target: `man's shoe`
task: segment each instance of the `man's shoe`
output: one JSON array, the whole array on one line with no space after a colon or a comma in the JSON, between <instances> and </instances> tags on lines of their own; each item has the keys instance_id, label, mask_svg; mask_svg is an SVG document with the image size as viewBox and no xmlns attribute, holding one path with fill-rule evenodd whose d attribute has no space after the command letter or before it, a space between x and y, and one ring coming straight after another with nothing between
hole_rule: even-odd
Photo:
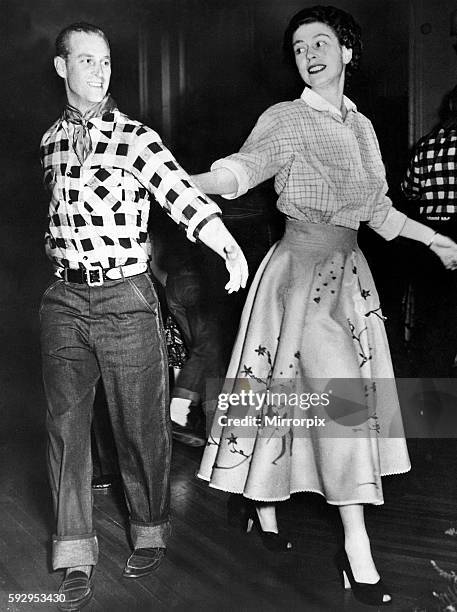
<instances>
[{"instance_id":1,"label":"man's shoe","mask_svg":"<svg viewBox=\"0 0 457 612\"><path fill-rule=\"evenodd\" d=\"M91 581L93 574L93 569L89 577L84 571L72 571L66 575L59 588L58 593L65 596L65 601L60 602L57 607L64 612L81 610L90 600L93 594L93 588Z\"/></svg>"},{"instance_id":2,"label":"man's shoe","mask_svg":"<svg viewBox=\"0 0 457 612\"><path fill-rule=\"evenodd\" d=\"M205 445L206 441L204 437L188 426L183 426L173 421L172 422L172 435L173 439L186 445L192 447L201 447Z\"/></svg>"},{"instance_id":3,"label":"man's shoe","mask_svg":"<svg viewBox=\"0 0 457 612\"><path fill-rule=\"evenodd\" d=\"M149 574L159 567L160 563L165 555L166 549L164 548L154 547L156 548L139 548L135 549L128 559L123 572L123 577L128 578L140 578Z\"/></svg>"}]
</instances>

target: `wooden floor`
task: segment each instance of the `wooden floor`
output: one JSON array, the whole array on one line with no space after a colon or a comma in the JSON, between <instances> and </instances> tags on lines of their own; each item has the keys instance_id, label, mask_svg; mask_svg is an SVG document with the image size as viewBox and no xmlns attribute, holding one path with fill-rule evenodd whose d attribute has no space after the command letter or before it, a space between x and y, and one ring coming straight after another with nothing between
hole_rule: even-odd
<instances>
[{"instance_id":1,"label":"wooden floor","mask_svg":"<svg viewBox=\"0 0 457 612\"><path fill-rule=\"evenodd\" d=\"M299 495L280 506L280 524L294 542L294 551L277 557L263 548L257 534L245 535L227 526L225 518L226 496L194 478L201 450L187 448L177 444L174 450L172 487L173 533L166 559L154 575L138 581L126 581L121 578L122 567L129 551L125 534L125 511L119 491L95 496L95 521L100 543L100 561L97 568L95 594L87 611L215 610L259 610L354 611L368 609L354 601L351 594L342 592L332 560L336 548L335 511L315 495ZM438 474L434 468L422 470L422 482L415 482L409 477L398 477L386 482L386 504L381 508L368 509L367 516L377 562L394 594L393 610L436 610L432 592L443 586L429 561L434 558L442 568L457 569L457 538L444 532L457 525L455 463ZM0 466L1 491L0 496L0 611L44 610L53 609L51 604L7 604L7 593L51 593L57 590L61 577L50 569L49 535L52 531L52 513L44 465L45 447L43 433L28 431L4 441L1 447Z\"/></svg>"},{"instance_id":2,"label":"wooden floor","mask_svg":"<svg viewBox=\"0 0 457 612\"><path fill-rule=\"evenodd\" d=\"M100 544L100 560L96 571L95 596L86 611L122 612L175 610L196 611L347 611L354 612L373 609L359 604L341 589L333 561L336 548L335 510L316 495L299 495L279 506L280 527L294 542L293 552L276 556L264 549L257 534L243 534L228 527L225 517L226 495L209 487L194 477L201 451L176 444L174 449L172 483L173 532L165 560L154 575L138 581L121 579L122 568L129 552L125 531L125 510L120 493L96 494L94 516ZM0 368L0 566L0 612L56 609L50 604L8 604L8 593L55 593L60 583L62 574L51 571L49 539L54 527L45 463L44 405L41 390L36 343L29 343L34 330L10 338L7 324L2 338L4 347L14 346L14 356ZM414 612L438 610L432 591L446 587L430 564L432 558L443 568L457 570L457 537L445 532L457 527L457 455L454 442L437 447L432 463L424 461L420 449L414 453L415 467L412 475L385 479L385 506L367 509L367 519L377 564L393 593L394 603L389 610Z\"/></svg>"}]
</instances>

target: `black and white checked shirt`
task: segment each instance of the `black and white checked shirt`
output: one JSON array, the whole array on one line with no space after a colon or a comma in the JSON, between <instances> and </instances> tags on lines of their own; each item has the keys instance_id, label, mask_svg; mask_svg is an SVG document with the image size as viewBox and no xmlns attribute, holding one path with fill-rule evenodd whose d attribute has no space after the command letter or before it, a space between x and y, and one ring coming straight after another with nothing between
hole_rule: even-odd
<instances>
[{"instance_id":1,"label":"black and white checked shirt","mask_svg":"<svg viewBox=\"0 0 457 612\"><path fill-rule=\"evenodd\" d=\"M75 268L98 266L109 268L147 261L147 226L151 194L176 223L186 228L187 237L192 241L196 240L202 227L210 220L220 215L220 208L198 189L161 141L158 133L116 110L98 118L90 119L89 126L93 147L89 156L81 166L71 145L72 126L61 118L44 134L41 144L41 157L44 173L44 182L50 193L49 222L45 236L46 252L57 266Z\"/></svg>"},{"instance_id":2,"label":"black and white checked shirt","mask_svg":"<svg viewBox=\"0 0 457 612\"><path fill-rule=\"evenodd\" d=\"M238 191L225 197L237 197L268 178L275 176L275 189L278 195L277 208L288 217L308 222L336 225L357 229L361 221L367 221L369 226L386 239L391 239L399 235L407 217L395 209L386 194L388 189L378 143L372 124L348 98L344 97L347 114L344 120L339 110L311 89L306 88L300 99L276 104L265 111L239 152L215 162L211 168L226 167L237 177Z\"/></svg>"},{"instance_id":3,"label":"black and white checked shirt","mask_svg":"<svg viewBox=\"0 0 457 612\"><path fill-rule=\"evenodd\" d=\"M420 139L416 146L404 180L401 185L402 191L407 198L413 200L419 200L418 213L419 217L432 223L438 222L445 225L453 221L452 225L455 226L457 209L457 131L440 129Z\"/></svg>"}]
</instances>

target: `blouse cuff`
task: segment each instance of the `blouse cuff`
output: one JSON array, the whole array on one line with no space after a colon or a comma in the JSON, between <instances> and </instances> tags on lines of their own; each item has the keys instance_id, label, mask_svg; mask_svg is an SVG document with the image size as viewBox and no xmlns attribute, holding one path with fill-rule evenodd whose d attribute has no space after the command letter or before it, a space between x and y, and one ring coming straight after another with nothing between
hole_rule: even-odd
<instances>
[{"instance_id":1,"label":"blouse cuff","mask_svg":"<svg viewBox=\"0 0 457 612\"><path fill-rule=\"evenodd\" d=\"M368 222L369 227L386 240L391 240L399 236L408 218L404 213L402 213L392 206L389 210L383 222L377 227L370 222Z\"/></svg>"},{"instance_id":2,"label":"blouse cuff","mask_svg":"<svg viewBox=\"0 0 457 612\"><path fill-rule=\"evenodd\" d=\"M433 229L421 223L407 217L407 220L400 234L400 235L420 242L429 247L433 244L433 238L436 236L437 232Z\"/></svg>"},{"instance_id":3,"label":"blouse cuff","mask_svg":"<svg viewBox=\"0 0 457 612\"><path fill-rule=\"evenodd\" d=\"M222 195L223 199L235 199L246 193L249 189L249 178L242 164L236 161L227 158L223 158L215 161L211 166L211 170L219 168L225 168L232 172L237 182L237 188L236 192Z\"/></svg>"}]
</instances>

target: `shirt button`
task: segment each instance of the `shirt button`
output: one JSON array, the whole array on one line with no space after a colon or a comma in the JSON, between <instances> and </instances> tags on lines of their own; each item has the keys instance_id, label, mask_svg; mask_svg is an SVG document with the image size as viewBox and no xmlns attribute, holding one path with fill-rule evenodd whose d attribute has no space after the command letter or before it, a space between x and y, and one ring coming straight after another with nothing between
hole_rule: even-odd
<instances>
[{"instance_id":1,"label":"shirt button","mask_svg":"<svg viewBox=\"0 0 457 612\"><path fill-rule=\"evenodd\" d=\"M79 231L78 227L77 229L76 227L74 231L76 232L74 233L76 233L80 232Z\"/></svg>"},{"instance_id":2,"label":"shirt button","mask_svg":"<svg viewBox=\"0 0 457 612\"><path fill-rule=\"evenodd\" d=\"M88 259L88 256L84 256L83 259L86 260Z\"/></svg>"},{"instance_id":3,"label":"shirt button","mask_svg":"<svg viewBox=\"0 0 457 612\"><path fill-rule=\"evenodd\" d=\"M69 177L72 177L72 171L69 171L65 174Z\"/></svg>"}]
</instances>

